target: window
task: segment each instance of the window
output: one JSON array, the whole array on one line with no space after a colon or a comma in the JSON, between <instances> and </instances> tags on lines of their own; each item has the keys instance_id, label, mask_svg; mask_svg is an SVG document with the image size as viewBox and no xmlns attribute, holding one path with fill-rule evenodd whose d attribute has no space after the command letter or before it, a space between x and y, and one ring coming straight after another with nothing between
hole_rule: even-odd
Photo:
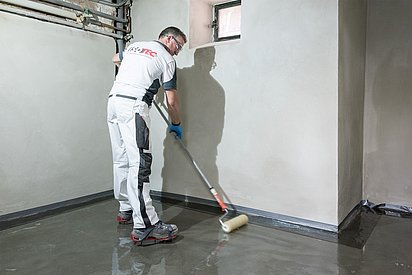
<instances>
[{"instance_id":1,"label":"window","mask_svg":"<svg viewBox=\"0 0 412 275\"><path fill-rule=\"evenodd\" d=\"M214 5L214 20L212 25L214 29L214 41L222 41L226 40L239 39L241 35L241 1L234 1L221 4Z\"/></svg>"},{"instance_id":2,"label":"window","mask_svg":"<svg viewBox=\"0 0 412 275\"><path fill-rule=\"evenodd\" d=\"M190 0L189 17L189 48L194 48L215 45L221 42L228 41L239 41L241 34L241 0L233 0L229 1L221 0Z\"/></svg>"}]
</instances>

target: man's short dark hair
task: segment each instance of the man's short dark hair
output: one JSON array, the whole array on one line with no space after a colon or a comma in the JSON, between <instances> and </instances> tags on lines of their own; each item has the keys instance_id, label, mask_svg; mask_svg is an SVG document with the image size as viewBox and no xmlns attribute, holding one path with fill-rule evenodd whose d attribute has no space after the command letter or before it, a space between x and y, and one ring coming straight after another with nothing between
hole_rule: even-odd
<instances>
[{"instance_id":1,"label":"man's short dark hair","mask_svg":"<svg viewBox=\"0 0 412 275\"><path fill-rule=\"evenodd\" d=\"M160 33L158 38L164 37L170 35L177 36L181 36L186 44L187 40L186 36L179 28L172 26L165 28L161 33Z\"/></svg>"}]
</instances>

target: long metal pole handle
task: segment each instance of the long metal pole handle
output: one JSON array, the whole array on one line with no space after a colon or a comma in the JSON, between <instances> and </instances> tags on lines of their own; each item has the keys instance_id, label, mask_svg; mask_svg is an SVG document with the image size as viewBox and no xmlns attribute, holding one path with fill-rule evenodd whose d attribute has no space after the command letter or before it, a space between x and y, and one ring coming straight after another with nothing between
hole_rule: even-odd
<instances>
[{"instance_id":1,"label":"long metal pole handle","mask_svg":"<svg viewBox=\"0 0 412 275\"><path fill-rule=\"evenodd\" d=\"M182 140L175 135L174 134L175 137L179 142L182 148L185 152L198 172L209 189L210 190L214 189L205 176L187 148L184 144ZM162 117L169 127L170 123L171 124L168 119L155 101L153 101L154 105L159 112ZM221 198L219 201L223 202L222 201ZM223 205L219 202L220 205L222 206ZM216 195L214 194L213 194L214 196Z\"/></svg>"}]
</instances>

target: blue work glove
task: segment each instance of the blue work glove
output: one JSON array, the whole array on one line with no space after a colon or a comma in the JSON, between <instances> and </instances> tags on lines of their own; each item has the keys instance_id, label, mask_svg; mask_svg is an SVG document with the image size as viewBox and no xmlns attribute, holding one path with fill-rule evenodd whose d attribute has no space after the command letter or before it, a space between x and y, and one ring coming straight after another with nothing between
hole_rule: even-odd
<instances>
[{"instance_id":1,"label":"blue work glove","mask_svg":"<svg viewBox=\"0 0 412 275\"><path fill-rule=\"evenodd\" d=\"M169 132L174 132L179 139L182 139L182 131L183 131L181 126L179 122L179 124L173 124L173 123L169 125Z\"/></svg>"}]
</instances>

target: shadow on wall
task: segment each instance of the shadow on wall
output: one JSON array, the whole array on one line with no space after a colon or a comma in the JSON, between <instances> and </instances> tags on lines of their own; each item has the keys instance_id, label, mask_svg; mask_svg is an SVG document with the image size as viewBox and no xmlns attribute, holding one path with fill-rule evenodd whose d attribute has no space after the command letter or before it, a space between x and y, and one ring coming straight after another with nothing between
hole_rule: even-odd
<instances>
[{"instance_id":1,"label":"shadow on wall","mask_svg":"<svg viewBox=\"0 0 412 275\"><path fill-rule=\"evenodd\" d=\"M412 101L412 92L411 94L412 81L411 77L412 71L412 50L406 46L399 46L399 48L388 51L381 61L377 68L374 78L372 90L372 102L376 118L376 122L373 137L374 147L365 156L365 175L367 179L364 184L367 191L367 198L371 198L378 201L410 206L409 196L407 194L412 192L408 187L411 183L412 173L410 166L412 159L412 141L411 143L412 129L410 120Z\"/></svg>"},{"instance_id":2,"label":"shadow on wall","mask_svg":"<svg viewBox=\"0 0 412 275\"><path fill-rule=\"evenodd\" d=\"M209 47L207 48L197 49L194 54L194 66L178 70L178 90L181 108L181 115L183 130L183 141L202 171L213 186L218 190L219 178L219 172L216 164L217 154L217 147L221 141L224 124L225 106L225 94L221 85L211 76L210 72L216 66L215 59L215 47ZM168 134L164 142L164 166L162 171L163 185L163 191L174 193L180 193L206 197L210 195L193 166L190 160L184 154L176 140L172 136Z\"/></svg>"}]
</instances>

